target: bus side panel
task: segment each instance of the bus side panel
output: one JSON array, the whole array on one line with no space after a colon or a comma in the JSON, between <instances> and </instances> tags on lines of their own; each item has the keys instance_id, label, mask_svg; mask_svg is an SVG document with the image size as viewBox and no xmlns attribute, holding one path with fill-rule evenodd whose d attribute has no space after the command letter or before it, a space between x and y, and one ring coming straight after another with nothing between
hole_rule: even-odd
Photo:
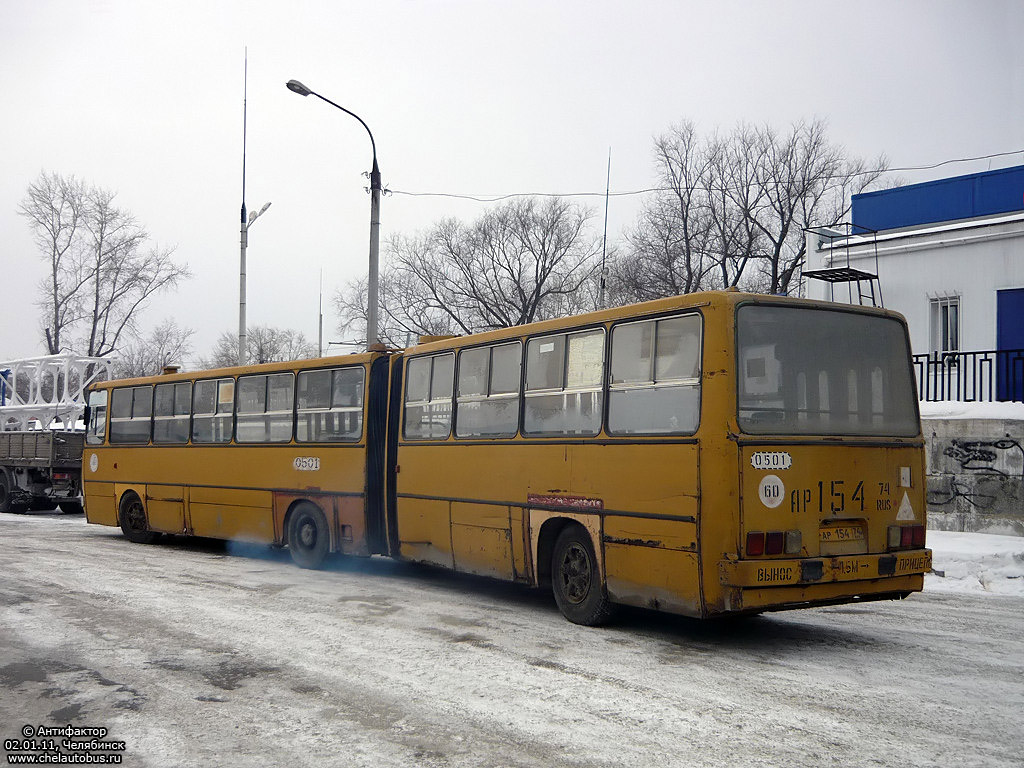
<instances>
[{"instance_id":1,"label":"bus side panel","mask_svg":"<svg viewBox=\"0 0 1024 768\"><path fill-rule=\"evenodd\" d=\"M513 578L511 518L508 507L502 506L454 502L451 507L452 525L452 545L455 569L459 571L509 580Z\"/></svg>"},{"instance_id":2,"label":"bus side panel","mask_svg":"<svg viewBox=\"0 0 1024 768\"><path fill-rule=\"evenodd\" d=\"M607 575L606 579L609 596L615 602L696 616L700 615L701 607L697 545L698 535L696 522L617 516L609 516L605 519L603 537Z\"/></svg>"},{"instance_id":3,"label":"bus side panel","mask_svg":"<svg viewBox=\"0 0 1024 768\"><path fill-rule=\"evenodd\" d=\"M84 482L85 513L86 520L90 523L112 526L118 526L117 513L117 503L114 497L114 484L109 482Z\"/></svg>"},{"instance_id":4,"label":"bus side panel","mask_svg":"<svg viewBox=\"0 0 1024 768\"><path fill-rule=\"evenodd\" d=\"M451 538L450 502L446 500L414 499L406 498L400 500L397 517L400 540L400 556L406 559L454 568Z\"/></svg>"},{"instance_id":5,"label":"bus side panel","mask_svg":"<svg viewBox=\"0 0 1024 768\"><path fill-rule=\"evenodd\" d=\"M533 581L528 529L523 508L532 495L563 495L570 490L569 464L572 446L561 444L541 445L505 441L486 444L430 444L402 443L398 446L397 501L397 521L402 557L452 566L460 561L459 553L452 555L451 542L456 538L450 527L449 504L456 505L455 519L460 525L480 528L475 539L469 530L461 529L457 538L463 562L472 561L492 575L500 562L500 578ZM448 542L448 551L440 550L445 559L427 559L422 552L437 548L440 541ZM502 535L483 533L483 529L501 529ZM413 498L426 495L430 500Z\"/></svg>"},{"instance_id":6,"label":"bus side panel","mask_svg":"<svg viewBox=\"0 0 1024 768\"><path fill-rule=\"evenodd\" d=\"M592 444L573 447L572 493L601 502L606 512L602 534L605 551L605 579L610 598L616 602L693 615L700 615L701 589L697 554L699 498L699 446L693 443L660 443L652 441L626 444ZM616 516L615 511L630 513Z\"/></svg>"},{"instance_id":7,"label":"bus side panel","mask_svg":"<svg viewBox=\"0 0 1024 768\"><path fill-rule=\"evenodd\" d=\"M184 505L184 490L183 486L165 485L148 485L146 489L146 508L149 527L153 530L167 533L178 534L185 532Z\"/></svg>"},{"instance_id":8,"label":"bus side panel","mask_svg":"<svg viewBox=\"0 0 1024 768\"><path fill-rule=\"evenodd\" d=\"M605 536L605 551L606 580L609 597L614 602L697 617L701 616L701 604L698 579L699 563L697 553L646 546L612 543Z\"/></svg>"},{"instance_id":9,"label":"bus side panel","mask_svg":"<svg viewBox=\"0 0 1024 768\"><path fill-rule=\"evenodd\" d=\"M641 515L645 514L683 518L694 523L698 512L699 491L698 476L698 445L691 443L667 444L637 442L618 444L589 444L572 446L571 493L599 502L605 510L627 511Z\"/></svg>"},{"instance_id":10,"label":"bus side panel","mask_svg":"<svg viewBox=\"0 0 1024 768\"><path fill-rule=\"evenodd\" d=\"M273 495L270 491L217 488L193 487L190 493L189 510L193 535L262 543L272 543L274 539L273 506Z\"/></svg>"}]
</instances>

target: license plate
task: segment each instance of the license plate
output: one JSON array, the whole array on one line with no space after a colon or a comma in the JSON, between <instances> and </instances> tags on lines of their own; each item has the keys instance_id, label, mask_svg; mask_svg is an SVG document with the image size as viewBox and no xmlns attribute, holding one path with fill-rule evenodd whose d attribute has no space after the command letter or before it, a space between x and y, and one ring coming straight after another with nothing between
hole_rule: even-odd
<instances>
[{"instance_id":1,"label":"license plate","mask_svg":"<svg viewBox=\"0 0 1024 768\"><path fill-rule=\"evenodd\" d=\"M824 543L854 542L860 542L864 540L864 529L860 526L853 525L849 526L830 526L820 528L820 541Z\"/></svg>"}]
</instances>

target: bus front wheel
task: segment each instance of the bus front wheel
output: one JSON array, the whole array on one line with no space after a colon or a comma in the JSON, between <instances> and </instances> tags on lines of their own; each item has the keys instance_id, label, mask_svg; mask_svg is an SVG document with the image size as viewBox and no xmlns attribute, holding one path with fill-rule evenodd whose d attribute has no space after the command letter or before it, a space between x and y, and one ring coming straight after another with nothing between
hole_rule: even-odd
<instances>
[{"instance_id":1,"label":"bus front wheel","mask_svg":"<svg viewBox=\"0 0 1024 768\"><path fill-rule=\"evenodd\" d=\"M157 540L158 534L149 529L144 506L138 496L133 493L128 493L121 501L119 516L119 524L124 536L133 543L149 544Z\"/></svg>"},{"instance_id":2,"label":"bus front wheel","mask_svg":"<svg viewBox=\"0 0 1024 768\"><path fill-rule=\"evenodd\" d=\"M321 566L328 553L330 544L330 535L326 519L322 511L312 503L301 503L293 510L288 527L288 546L293 562L301 568L315 569Z\"/></svg>"},{"instance_id":3,"label":"bus front wheel","mask_svg":"<svg viewBox=\"0 0 1024 768\"><path fill-rule=\"evenodd\" d=\"M572 524L562 530L556 541L552 557L551 572L552 588L555 600L562 614L571 622L588 626L595 626L605 623L612 615L612 605L602 584L594 548L587 530L578 525Z\"/></svg>"}]
</instances>

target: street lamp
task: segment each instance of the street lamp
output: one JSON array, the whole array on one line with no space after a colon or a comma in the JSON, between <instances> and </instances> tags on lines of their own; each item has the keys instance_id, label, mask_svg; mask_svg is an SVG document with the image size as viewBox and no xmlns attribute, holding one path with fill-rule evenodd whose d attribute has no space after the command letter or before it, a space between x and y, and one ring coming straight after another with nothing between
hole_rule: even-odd
<instances>
[{"instance_id":1,"label":"street lamp","mask_svg":"<svg viewBox=\"0 0 1024 768\"><path fill-rule=\"evenodd\" d=\"M246 306L246 254L248 235L248 230L257 219L270 207L271 203L267 203L258 211L252 211L246 219L246 207L243 199L241 214L240 255L240 299L238 345L238 365L245 365L247 361Z\"/></svg>"},{"instance_id":2,"label":"street lamp","mask_svg":"<svg viewBox=\"0 0 1024 768\"><path fill-rule=\"evenodd\" d=\"M378 288L379 245L381 177L378 165L374 138L368 126L358 115L315 92L296 80L291 80L286 83L288 90L303 96L313 95L358 120L366 130L370 138L373 154L372 168L370 174L371 203L368 288L367 329L367 349L371 350L379 346L378 329L378 311L379 307Z\"/></svg>"}]
</instances>

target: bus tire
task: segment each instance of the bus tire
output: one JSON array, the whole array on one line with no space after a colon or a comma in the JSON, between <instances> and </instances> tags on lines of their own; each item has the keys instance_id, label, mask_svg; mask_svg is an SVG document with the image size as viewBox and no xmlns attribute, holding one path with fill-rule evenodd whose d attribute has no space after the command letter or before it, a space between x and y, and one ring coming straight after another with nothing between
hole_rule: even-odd
<instances>
[{"instance_id":1,"label":"bus tire","mask_svg":"<svg viewBox=\"0 0 1024 768\"><path fill-rule=\"evenodd\" d=\"M330 533L326 519L322 511L312 503L302 502L294 508L289 519L287 543L293 562L300 567L308 569L316 569L321 567L330 549Z\"/></svg>"},{"instance_id":2,"label":"bus tire","mask_svg":"<svg viewBox=\"0 0 1024 768\"><path fill-rule=\"evenodd\" d=\"M587 626L597 626L607 622L613 613L613 607L603 586L592 541L586 530L577 524L572 524L565 527L558 536L552 553L551 572L552 589L555 600L562 614L571 622Z\"/></svg>"},{"instance_id":3,"label":"bus tire","mask_svg":"<svg viewBox=\"0 0 1024 768\"><path fill-rule=\"evenodd\" d=\"M158 537L158 533L150 531L143 503L135 493L127 493L122 499L119 511L119 524L125 538L134 543L147 544L153 543Z\"/></svg>"},{"instance_id":4,"label":"bus tire","mask_svg":"<svg viewBox=\"0 0 1024 768\"><path fill-rule=\"evenodd\" d=\"M13 513L20 514L26 511L25 505L14 503L12 493L14 486L13 479L6 468L0 466L0 513Z\"/></svg>"}]
</instances>

